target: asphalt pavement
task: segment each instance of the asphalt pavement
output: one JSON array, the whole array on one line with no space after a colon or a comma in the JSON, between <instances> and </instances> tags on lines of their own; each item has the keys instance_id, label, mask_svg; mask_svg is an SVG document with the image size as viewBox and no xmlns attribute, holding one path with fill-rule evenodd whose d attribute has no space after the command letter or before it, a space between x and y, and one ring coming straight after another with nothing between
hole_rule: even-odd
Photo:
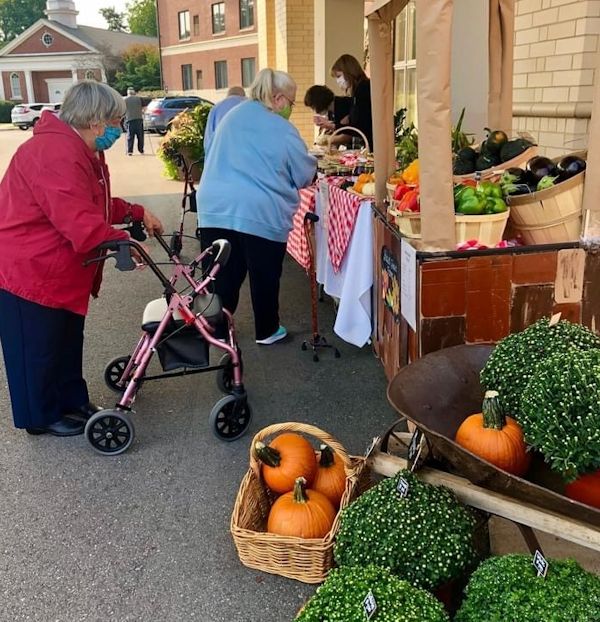
<instances>
[{"instance_id":1,"label":"asphalt pavement","mask_svg":"<svg viewBox=\"0 0 600 622\"><path fill-rule=\"evenodd\" d=\"M326 354L318 364L299 345L310 333L310 293L306 275L292 260L286 260L282 285L282 319L291 334L287 341L266 348L254 344L249 295L245 289L236 318L245 366L245 381L255 416L248 435L230 445L215 438L208 426L208 413L220 395L212 373L145 384L135 404L136 440L128 452L113 458L97 455L81 436L73 438L34 437L13 428L3 364L0 373L0 614L2 622L32 621L41 622L126 621L283 622L290 620L315 587L248 569L240 565L229 531L229 521L241 478L247 469L250 441L257 431L273 422L296 421L312 423L335 435L351 452L362 453L371 438L387 427L395 417L385 398L386 381L382 369L369 348L358 349L332 337L333 305L327 301L320 304L322 332L335 341L342 353L340 360ZM150 271L122 273L107 264L101 297L92 303L86 330L85 371L93 401L110 407L115 397L103 384L103 368L111 358L129 353L139 334L142 311L148 301L161 295L161 286ZM114 194L149 205L171 230L178 225L181 183L164 180L156 152L157 137L149 139L145 154L126 158L123 138L107 153ZM0 135L0 176L17 146L31 134L9 129ZM198 250L197 241L188 239L183 252L191 258ZM154 257L163 259L156 243L148 244ZM185 228L192 236L196 225L190 215Z\"/></svg>"}]
</instances>

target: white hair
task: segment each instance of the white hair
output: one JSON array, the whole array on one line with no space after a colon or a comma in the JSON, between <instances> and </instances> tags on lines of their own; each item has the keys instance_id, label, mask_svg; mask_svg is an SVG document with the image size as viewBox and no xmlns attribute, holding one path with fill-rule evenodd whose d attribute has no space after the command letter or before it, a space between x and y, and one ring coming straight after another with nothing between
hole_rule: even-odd
<instances>
[{"instance_id":1,"label":"white hair","mask_svg":"<svg viewBox=\"0 0 600 622\"><path fill-rule=\"evenodd\" d=\"M292 96L296 88L296 84L291 75L285 72L267 68L260 71L256 76L250 88L250 97L254 100L259 101L269 108L272 108L272 100L275 95L282 93L287 96Z\"/></svg>"},{"instance_id":2,"label":"white hair","mask_svg":"<svg viewBox=\"0 0 600 622\"><path fill-rule=\"evenodd\" d=\"M123 98L118 92L106 84L97 82L93 80L84 80L75 84L69 89L61 106L60 117L67 124L75 128L81 129L88 128L91 124L106 122L123 116L126 110L126 106Z\"/></svg>"}]
</instances>

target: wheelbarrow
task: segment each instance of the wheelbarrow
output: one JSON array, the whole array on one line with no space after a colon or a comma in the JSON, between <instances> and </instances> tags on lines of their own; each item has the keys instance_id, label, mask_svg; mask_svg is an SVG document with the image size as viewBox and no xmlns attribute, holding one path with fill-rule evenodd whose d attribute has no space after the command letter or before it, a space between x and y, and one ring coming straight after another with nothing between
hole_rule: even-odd
<instances>
[{"instance_id":1,"label":"wheelbarrow","mask_svg":"<svg viewBox=\"0 0 600 622\"><path fill-rule=\"evenodd\" d=\"M471 414L480 412L484 391L479 382L479 376L492 350L492 345L460 345L431 353L400 370L388 386L388 399L399 414L422 431L433 459L442 464L446 470L460 475L479 487L511 497L530 506L535 506L555 515L560 515L591 526L600 527L600 510L563 496L564 484L560 478L550 470L541 455L534 455L527 479L509 474L458 445L453 439L462 422Z\"/></svg>"}]
</instances>

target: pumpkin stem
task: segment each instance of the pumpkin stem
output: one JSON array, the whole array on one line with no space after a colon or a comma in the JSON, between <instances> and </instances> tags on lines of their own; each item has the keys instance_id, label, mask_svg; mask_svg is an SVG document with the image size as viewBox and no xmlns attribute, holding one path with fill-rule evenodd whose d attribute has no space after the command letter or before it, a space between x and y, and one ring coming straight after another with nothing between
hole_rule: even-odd
<instances>
[{"instance_id":1,"label":"pumpkin stem","mask_svg":"<svg viewBox=\"0 0 600 622\"><path fill-rule=\"evenodd\" d=\"M334 457L333 450L329 446L325 444L320 444L320 456L319 465L325 468L333 466L334 462Z\"/></svg>"},{"instance_id":2,"label":"pumpkin stem","mask_svg":"<svg viewBox=\"0 0 600 622\"><path fill-rule=\"evenodd\" d=\"M506 418L499 400L499 393L496 391L490 390L485 393L482 406L483 426L486 429L493 429L502 430L506 424Z\"/></svg>"},{"instance_id":3,"label":"pumpkin stem","mask_svg":"<svg viewBox=\"0 0 600 622\"><path fill-rule=\"evenodd\" d=\"M306 503L308 500L305 490L306 484L306 479L303 477L298 477L295 481L294 489L293 494L294 502L299 503Z\"/></svg>"},{"instance_id":4,"label":"pumpkin stem","mask_svg":"<svg viewBox=\"0 0 600 622\"><path fill-rule=\"evenodd\" d=\"M276 449L266 445L259 441L255 445L255 454L258 460L271 467L278 467L281 462L281 457L280 452Z\"/></svg>"}]
</instances>

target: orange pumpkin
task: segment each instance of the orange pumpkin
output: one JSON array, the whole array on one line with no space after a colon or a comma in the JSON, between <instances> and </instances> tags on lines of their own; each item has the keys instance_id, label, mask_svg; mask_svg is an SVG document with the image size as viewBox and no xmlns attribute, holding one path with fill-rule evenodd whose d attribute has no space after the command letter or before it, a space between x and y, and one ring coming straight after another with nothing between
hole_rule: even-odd
<instances>
[{"instance_id":1,"label":"orange pumpkin","mask_svg":"<svg viewBox=\"0 0 600 622\"><path fill-rule=\"evenodd\" d=\"M312 484L312 489L322 493L329 499L336 508L339 507L340 502L346 486L346 475L343 462L337 453L336 453L328 446L323 443L320 447L320 454L315 477Z\"/></svg>"},{"instance_id":2,"label":"orange pumpkin","mask_svg":"<svg viewBox=\"0 0 600 622\"><path fill-rule=\"evenodd\" d=\"M505 416L502 411L496 391L486 391L481 412L470 416L461 424L456 434L455 440L457 444L501 469L518 476L524 475L530 465L530 456L527 452L521 426L514 419Z\"/></svg>"},{"instance_id":3,"label":"orange pumpkin","mask_svg":"<svg viewBox=\"0 0 600 622\"><path fill-rule=\"evenodd\" d=\"M279 494L291 491L294 487L295 482L298 477L304 477L310 486L316 473L317 465L313 446L301 435L293 433L283 433L272 440L268 446L261 442L255 443L255 455L261 463L262 475L265 484L273 491Z\"/></svg>"},{"instance_id":4,"label":"orange pumpkin","mask_svg":"<svg viewBox=\"0 0 600 622\"><path fill-rule=\"evenodd\" d=\"M565 491L566 496L572 499L583 503L593 507L600 508L600 469L598 471L580 476L578 479L566 486Z\"/></svg>"},{"instance_id":5,"label":"orange pumpkin","mask_svg":"<svg viewBox=\"0 0 600 622\"><path fill-rule=\"evenodd\" d=\"M306 480L300 476L295 482L294 490L279 497L272 506L268 517L267 532L275 534L303 538L322 538L331 530L336 514L335 508L325 495L314 490L306 490Z\"/></svg>"}]
</instances>

